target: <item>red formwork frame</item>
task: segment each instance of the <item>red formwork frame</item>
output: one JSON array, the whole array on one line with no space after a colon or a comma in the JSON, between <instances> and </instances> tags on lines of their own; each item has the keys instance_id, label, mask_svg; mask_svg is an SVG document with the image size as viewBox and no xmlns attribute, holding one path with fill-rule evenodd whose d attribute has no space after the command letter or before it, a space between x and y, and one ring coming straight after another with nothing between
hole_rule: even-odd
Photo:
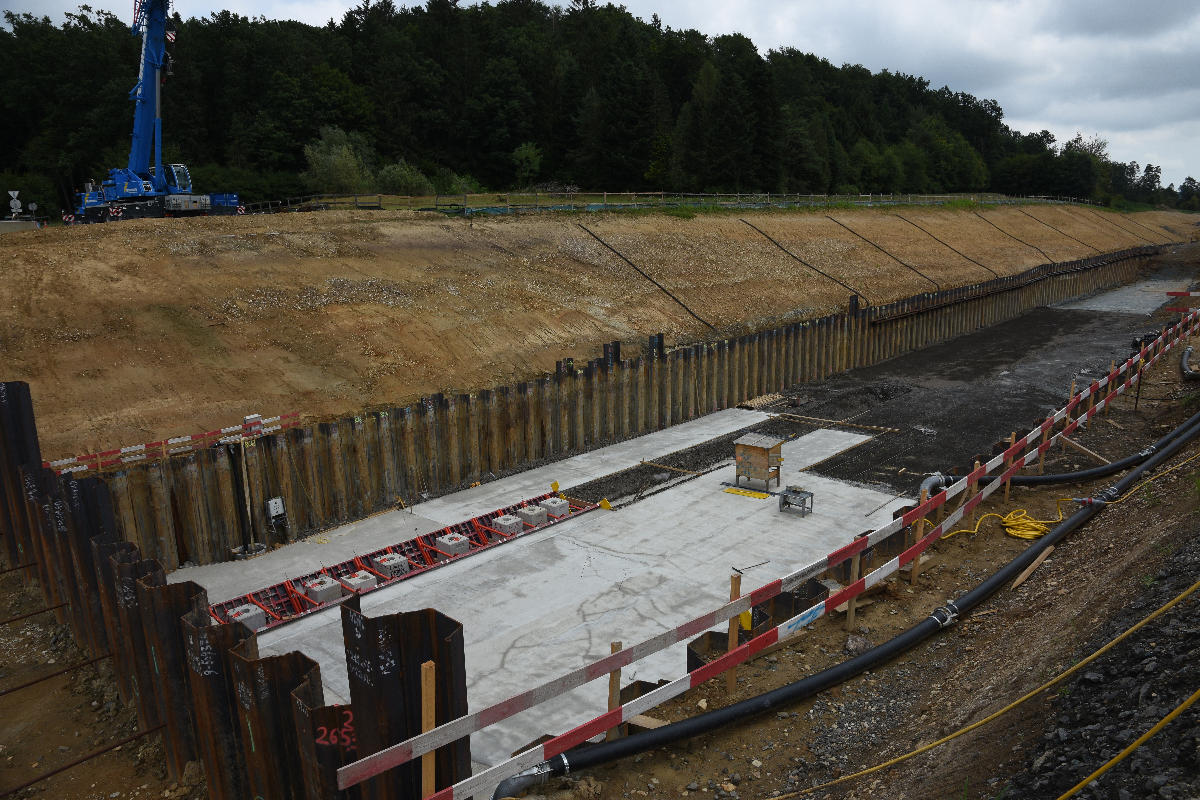
<instances>
[{"instance_id":1,"label":"red formwork frame","mask_svg":"<svg viewBox=\"0 0 1200 800\"><path fill-rule=\"evenodd\" d=\"M365 594L407 580L451 562L460 560L595 509L598 505L568 500L570 513L561 517L549 517L546 523L535 525L525 524L525 531L517 534L504 534L490 526L494 519L559 495L551 492L382 548L320 569L210 606L210 615L220 623L231 622L229 614L233 609L245 605L255 605L266 613L268 620L262 630L278 627L299 618L340 604L344 598L357 594ZM341 598L323 602L313 600L299 588L319 575L325 575L342 584L345 593ZM402 554L410 563L409 571L393 577L386 576L371 567L372 559L387 553ZM448 554L434 545L435 539L449 533L463 534L469 542L469 551L459 554ZM341 579L364 570L380 579L376 585L362 589L352 589Z\"/></svg>"}]
</instances>

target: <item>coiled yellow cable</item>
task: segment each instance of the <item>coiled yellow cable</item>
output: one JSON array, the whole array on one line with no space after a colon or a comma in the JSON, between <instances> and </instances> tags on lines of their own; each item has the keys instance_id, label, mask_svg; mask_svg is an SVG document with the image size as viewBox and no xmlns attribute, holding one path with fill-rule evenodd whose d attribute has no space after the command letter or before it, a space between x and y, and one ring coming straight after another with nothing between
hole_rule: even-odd
<instances>
[{"instance_id":1,"label":"coiled yellow cable","mask_svg":"<svg viewBox=\"0 0 1200 800\"><path fill-rule=\"evenodd\" d=\"M996 513L989 513L980 517L974 528L965 528L956 530L946 534L940 538L945 539L963 533L976 534L985 520L993 517L999 520L1006 534L1013 537L1028 540L1037 539L1050 531L1052 526L1060 522L1065 518L1061 503L1068 502L1073 502L1071 498L1057 498L1056 503L1058 514L1056 519L1039 520L1031 516L1026 509L1016 509L1003 515Z\"/></svg>"}]
</instances>

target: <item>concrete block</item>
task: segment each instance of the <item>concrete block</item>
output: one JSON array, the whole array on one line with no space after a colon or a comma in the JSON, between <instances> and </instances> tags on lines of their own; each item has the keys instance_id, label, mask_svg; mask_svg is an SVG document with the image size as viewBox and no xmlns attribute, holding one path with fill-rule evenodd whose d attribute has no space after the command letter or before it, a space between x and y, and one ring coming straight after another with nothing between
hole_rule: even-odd
<instances>
[{"instance_id":1,"label":"concrete block","mask_svg":"<svg viewBox=\"0 0 1200 800\"><path fill-rule=\"evenodd\" d=\"M305 584L305 591L310 598L318 603L328 602L340 598L343 592L343 586L333 578L321 575Z\"/></svg>"},{"instance_id":2,"label":"concrete block","mask_svg":"<svg viewBox=\"0 0 1200 800\"><path fill-rule=\"evenodd\" d=\"M550 517L559 518L569 515L570 511L570 507L568 501L559 497L552 497L541 501L539 505L546 510Z\"/></svg>"},{"instance_id":3,"label":"concrete block","mask_svg":"<svg viewBox=\"0 0 1200 800\"><path fill-rule=\"evenodd\" d=\"M490 526L496 530L506 534L517 534L523 532L524 528L523 524L520 518L514 515L506 514L501 516L494 518Z\"/></svg>"},{"instance_id":4,"label":"concrete block","mask_svg":"<svg viewBox=\"0 0 1200 800\"><path fill-rule=\"evenodd\" d=\"M405 556L397 553L386 553L378 557L372 558L372 567L382 574L389 577L394 577L409 572L411 568L411 564Z\"/></svg>"},{"instance_id":5,"label":"concrete block","mask_svg":"<svg viewBox=\"0 0 1200 800\"><path fill-rule=\"evenodd\" d=\"M231 621L236 621L241 622L246 625L252 630L257 631L266 625L266 614L259 606L252 604L246 604L238 607L231 610L228 615Z\"/></svg>"},{"instance_id":6,"label":"concrete block","mask_svg":"<svg viewBox=\"0 0 1200 800\"><path fill-rule=\"evenodd\" d=\"M376 576L364 570L361 570L341 579L344 584L354 591L362 591L377 585L378 581Z\"/></svg>"},{"instance_id":7,"label":"concrete block","mask_svg":"<svg viewBox=\"0 0 1200 800\"><path fill-rule=\"evenodd\" d=\"M452 555L467 553L470 548L470 541L466 536L456 533L449 533L435 538L435 546L443 552Z\"/></svg>"},{"instance_id":8,"label":"concrete block","mask_svg":"<svg viewBox=\"0 0 1200 800\"><path fill-rule=\"evenodd\" d=\"M540 525L548 522L548 517L546 509L539 506L527 506L518 509L515 514L525 522L532 525Z\"/></svg>"}]
</instances>

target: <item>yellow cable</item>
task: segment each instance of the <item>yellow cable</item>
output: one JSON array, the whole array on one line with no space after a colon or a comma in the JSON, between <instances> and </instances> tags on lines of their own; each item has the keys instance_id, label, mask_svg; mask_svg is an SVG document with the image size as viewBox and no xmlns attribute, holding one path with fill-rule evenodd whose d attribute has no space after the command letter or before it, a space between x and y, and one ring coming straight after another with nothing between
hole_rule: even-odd
<instances>
[{"instance_id":1,"label":"yellow cable","mask_svg":"<svg viewBox=\"0 0 1200 800\"><path fill-rule=\"evenodd\" d=\"M981 516L974 528L959 529L946 534L940 538L945 539L961 533L977 534L984 520L993 517L999 519L1007 534L1014 537L1030 540L1038 538L1050 531L1050 526L1062 521L1064 517L1062 503L1075 501L1071 498L1057 498L1056 503L1058 518L1051 520L1040 520L1032 518L1025 509L1017 509L1006 514L991 513ZM1141 481L1119 498L1107 502L1108 506L1119 504L1132 497L1142 487L1167 475L1193 461L1200 459L1200 452L1173 466Z\"/></svg>"},{"instance_id":2,"label":"yellow cable","mask_svg":"<svg viewBox=\"0 0 1200 800\"><path fill-rule=\"evenodd\" d=\"M1115 500L1107 502L1110 505L1115 505L1123 502L1133 495L1139 489L1145 485L1162 477L1199 458L1200 458L1200 452L1181 462L1140 482L1129 490L1126 494Z\"/></svg>"},{"instance_id":3,"label":"yellow cable","mask_svg":"<svg viewBox=\"0 0 1200 800\"><path fill-rule=\"evenodd\" d=\"M1094 653L1055 677L996 712L982 719L929 744L869 768L814 787L776 796L773 800L788 800L799 797L871 774L907 760L937 747L974 730L996 719L1087 666L1137 631L1175 606L1200 589L1200 580L1179 595L1109 642Z\"/></svg>"},{"instance_id":4,"label":"yellow cable","mask_svg":"<svg viewBox=\"0 0 1200 800\"><path fill-rule=\"evenodd\" d=\"M1064 514L1061 503L1072 502L1072 498L1057 498L1056 503L1058 514L1057 519L1038 520L1034 518L1024 509L1016 509L1006 514L990 513L981 516L974 528L959 529L946 534L940 538L945 539L961 533L967 533L976 534L984 521L991 517L997 518L1008 535L1018 538L1029 540L1036 539L1044 535L1056 524L1064 519Z\"/></svg>"},{"instance_id":5,"label":"yellow cable","mask_svg":"<svg viewBox=\"0 0 1200 800\"><path fill-rule=\"evenodd\" d=\"M1092 781L1106 772L1133 752L1187 709L1200 698L1200 688L1187 699L1157 723L1148 731L1128 746L1122 751L1065 793L1059 796L1056 800L1064 800L1072 796L1085 787Z\"/></svg>"}]
</instances>

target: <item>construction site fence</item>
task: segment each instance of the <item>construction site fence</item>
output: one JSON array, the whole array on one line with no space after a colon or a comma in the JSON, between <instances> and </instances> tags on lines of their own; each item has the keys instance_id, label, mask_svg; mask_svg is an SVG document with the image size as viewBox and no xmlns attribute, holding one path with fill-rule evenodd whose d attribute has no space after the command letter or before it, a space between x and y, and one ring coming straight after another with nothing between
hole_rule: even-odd
<instances>
[{"instance_id":1,"label":"construction site fence","mask_svg":"<svg viewBox=\"0 0 1200 800\"><path fill-rule=\"evenodd\" d=\"M853 296L844 312L739 336L667 347L659 334L642 353L625 355L619 343L606 344L602 357L583 363L561 361L553 375L474 392L436 394L413 403L326 421L299 420L288 430L119 466L103 476L122 540L134 543L145 557L158 560L167 569L229 560L254 545L277 546L380 512L406 506L521 469L655 431L806 382L872 364L1012 318L1028 310L1132 280L1142 262L1162 248L1153 245L1059 264L1042 265L1017 275L865 308Z\"/></svg>"},{"instance_id":2,"label":"construction site fence","mask_svg":"<svg viewBox=\"0 0 1200 800\"><path fill-rule=\"evenodd\" d=\"M316 194L245 204L246 212L251 214L342 209L399 210L430 210L454 213L510 213L548 211L593 211L666 208L807 208L811 207L947 205L961 203L988 205L1043 204L1095 204L1086 198L1051 196L1014 196L992 193L898 194L710 193L638 192L592 192L568 190L464 193L441 193L421 196L378 194Z\"/></svg>"}]
</instances>

